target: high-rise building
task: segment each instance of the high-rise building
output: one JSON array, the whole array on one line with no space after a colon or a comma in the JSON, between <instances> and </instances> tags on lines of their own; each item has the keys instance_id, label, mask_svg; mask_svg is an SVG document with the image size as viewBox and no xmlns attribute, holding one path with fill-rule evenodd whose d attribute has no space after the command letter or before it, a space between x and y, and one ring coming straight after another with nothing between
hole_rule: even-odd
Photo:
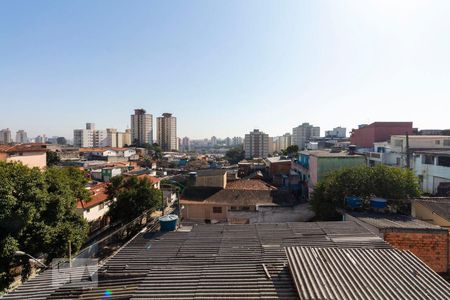
<instances>
[{"instance_id":1,"label":"high-rise building","mask_svg":"<svg viewBox=\"0 0 450 300\"><path fill-rule=\"evenodd\" d=\"M47 138L45 134L41 135L38 135L35 139L35 143L45 143L47 142Z\"/></svg>"},{"instance_id":2,"label":"high-rise building","mask_svg":"<svg viewBox=\"0 0 450 300\"><path fill-rule=\"evenodd\" d=\"M216 146L217 144L217 138L214 136L212 136L210 140L211 146Z\"/></svg>"},{"instance_id":3,"label":"high-rise building","mask_svg":"<svg viewBox=\"0 0 450 300\"><path fill-rule=\"evenodd\" d=\"M329 130L325 131L325 137L328 138L346 138L346 128L341 127L337 127L332 130Z\"/></svg>"},{"instance_id":4,"label":"high-rise building","mask_svg":"<svg viewBox=\"0 0 450 300\"><path fill-rule=\"evenodd\" d=\"M242 137L233 137L232 141L232 145L235 146L241 145L243 144L243 140Z\"/></svg>"},{"instance_id":5,"label":"high-rise building","mask_svg":"<svg viewBox=\"0 0 450 300\"><path fill-rule=\"evenodd\" d=\"M292 137L290 133L286 133L282 136L277 137L277 138L274 143L275 143L275 150L273 151L280 152L281 150L285 150L288 147L292 145Z\"/></svg>"},{"instance_id":6,"label":"high-rise building","mask_svg":"<svg viewBox=\"0 0 450 300\"><path fill-rule=\"evenodd\" d=\"M12 143L11 134L11 132L9 128L4 129L0 130L0 144L8 144Z\"/></svg>"},{"instance_id":7,"label":"high-rise building","mask_svg":"<svg viewBox=\"0 0 450 300\"><path fill-rule=\"evenodd\" d=\"M126 146L130 146L132 143L132 138L131 129L126 129L124 133L123 134L123 145Z\"/></svg>"},{"instance_id":8,"label":"high-rise building","mask_svg":"<svg viewBox=\"0 0 450 300\"><path fill-rule=\"evenodd\" d=\"M144 109L135 109L135 113L131 117L131 142L136 145L153 144L153 117L151 114L147 114Z\"/></svg>"},{"instance_id":9,"label":"high-rise building","mask_svg":"<svg viewBox=\"0 0 450 300\"><path fill-rule=\"evenodd\" d=\"M190 141L188 137L184 137L181 142L181 146L180 150L183 152L186 152L190 151Z\"/></svg>"},{"instance_id":10,"label":"high-rise building","mask_svg":"<svg viewBox=\"0 0 450 300\"><path fill-rule=\"evenodd\" d=\"M176 117L173 117L171 113L164 113L162 116L157 118L157 142L161 147L163 151L179 150L178 149L177 136Z\"/></svg>"},{"instance_id":11,"label":"high-rise building","mask_svg":"<svg viewBox=\"0 0 450 300\"><path fill-rule=\"evenodd\" d=\"M298 149L302 149L305 147L305 143L309 141L310 139L320 137L320 127L316 127L308 123L303 123L297 127L293 128L292 141L292 145L296 145L300 148Z\"/></svg>"},{"instance_id":12,"label":"high-rise building","mask_svg":"<svg viewBox=\"0 0 450 300\"><path fill-rule=\"evenodd\" d=\"M268 156L269 152L269 136L263 132L258 130L259 129L254 129L253 131L245 135L244 142L244 146L245 158L264 158Z\"/></svg>"},{"instance_id":13,"label":"high-rise building","mask_svg":"<svg viewBox=\"0 0 450 300\"><path fill-rule=\"evenodd\" d=\"M108 146L108 134L106 130L99 130L95 129L95 125L92 123L86 123L86 129L74 129L74 140L73 142L75 147L86 148L100 147L104 147Z\"/></svg>"},{"instance_id":14,"label":"high-rise building","mask_svg":"<svg viewBox=\"0 0 450 300\"><path fill-rule=\"evenodd\" d=\"M228 147L231 146L232 141L230 137L227 137L224 141L226 146Z\"/></svg>"},{"instance_id":15,"label":"high-rise building","mask_svg":"<svg viewBox=\"0 0 450 300\"><path fill-rule=\"evenodd\" d=\"M27 143L28 141L27 133L23 130L18 130L16 133L16 137L15 142L19 144Z\"/></svg>"}]
</instances>

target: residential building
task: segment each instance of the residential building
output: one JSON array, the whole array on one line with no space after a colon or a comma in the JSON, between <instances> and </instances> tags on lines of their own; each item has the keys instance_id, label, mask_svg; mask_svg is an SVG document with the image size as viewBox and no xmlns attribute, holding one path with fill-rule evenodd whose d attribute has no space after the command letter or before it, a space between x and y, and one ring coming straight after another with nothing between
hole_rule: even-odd
<instances>
[{"instance_id":1,"label":"residential building","mask_svg":"<svg viewBox=\"0 0 450 300\"><path fill-rule=\"evenodd\" d=\"M415 152L425 150L450 150L450 136L435 136L413 135L408 136L404 135L392 135L389 141L374 143L373 147L374 151L368 153L368 164L371 166L378 164L384 164L405 167L409 165L413 169L415 160L413 158Z\"/></svg>"},{"instance_id":2,"label":"residential building","mask_svg":"<svg viewBox=\"0 0 450 300\"><path fill-rule=\"evenodd\" d=\"M263 132L258 130L259 129L254 129L253 131L245 135L244 142L244 146L245 158L266 158L269 153L269 136Z\"/></svg>"},{"instance_id":3,"label":"residential building","mask_svg":"<svg viewBox=\"0 0 450 300\"><path fill-rule=\"evenodd\" d=\"M190 150L190 141L188 137L184 137L181 142L181 144L180 151L183 152L189 152Z\"/></svg>"},{"instance_id":4,"label":"residential building","mask_svg":"<svg viewBox=\"0 0 450 300\"><path fill-rule=\"evenodd\" d=\"M150 113L148 115L144 109L135 109L135 113L131 117L131 143L135 145L140 146L146 144L153 144L153 117Z\"/></svg>"},{"instance_id":5,"label":"residential building","mask_svg":"<svg viewBox=\"0 0 450 300\"><path fill-rule=\"evenodd\" d=\"M346 212L342 218L346 221L355 221L373 233L379 236L396 249L410 251L424 262L437 273L446 273L448 270L449 253L448 249L449 241L449 237L448 230L439 226L431 224L413 217L398 214L386 213L352 212Z\"/></svg>"},{"instance_id":6,"label":"residential building","mask_svg":"<svg viewBox=\"0 0 450 300\"><path fill-rule=\"evenodd\" d=\"M226 137L224 141L225 145L225 146L230 147L232 144L232 139L229 137L227 137L227 139Z\"/></svg>"},{"instance_id":7,"label":"residential building","mask_svg":"<svg viewBox=\"0 0 450 300\"><path fill-rule=\"evenodd\" d=\"M292 136L290 133L286 133L282 136L277 137L275 141L273 142L275 143L274 150L276 152L281 152L282 150L286 150L287 148L288 147L292 145Z\"/></svg>"},{"instance_id":8,"label":"residential building","mask_svg":"<svg viewBox=\"0 0 450 300\"><path fill-rule=\"evenodd\" d=\"M132 144L132 136L131 129L126 129L124 133L123 134L122 139L124 147L125 146L131 146Z\"/></svg>"},{"instance_id":9,"label":"residential building","mask_svg":"<svg viewBox=\"0 0 450 300\"><path fill-rule=\"evenodd\" d=\"M5 145L0 147L0 161L13 162L19 162L31 168L35 167L43 169L47 166L46 157L47 149L45 145L39 144L19 144L14 146L9 146Z\"/></svg>"},{"instance_id":10,"label":"residential building","mask_svg":"<svg viewBox=\"0 0 450 300\"><path fill-rule=\"evenodd\" d=\"M412 135L414 131L413 130L413 122L375 122L369 125L362 126L358 129L354 129L351 133L350 140L352 144L360 148L365 148L372 149L375 142L381 142L388 141L392 135L405 135L407 134Z\"/></svg>"},{"instance_id":11,"label":"residential building","mask_svg":"<svg viewBox=\"0 0 450 300\"><path fill-rule=\"evenodd\" d=\"M77 209L78 213L82 215L86 220L89 224L89 228L90 234L94 233L94 232L103 228L109 224L110 220L107 214L109 210L110 201L107 194L107 188L106 184L102 183L98 183L88 188L91 194L90 201L78 200L77 205Z\"/></svg>"},{"instance_id":12,"label":"residential building","mask_svg":"<svg viewBox=\"0 0 450 300\"><path fill-rule=\"evenodd\" d=\"M233 137L232 141L232 145L235 146L242 145L243 143L243 138L241 137Z\"/></svg>"},{"instance_id":13,"label":"residential building","mask_svg":"<svg viewBox=\"0 0 450 300\"><path fill-rule=\"evenodd\" d=\"M176 117L173 117L171 113L164 113L162 116L157 118L157 142L161 147L163 151L167 151L178 150L177 134L177 130Z\"/></svg>"},{"instance_id":14,"label":"residential building","mask_svg":"<svg viewBox=\"0 0 450 300\"><path fill-rule=\"evenodd\" d=\"M106 128L107 134L107 138L106 147L120 148L131 145L131 137L128 137L129 133L125 132L118 132L117 129L109 128L107 130Z\"/></svg>"},{"instance_id":15,"label":"residential building","mask_svg":"<svg viewBox=\"0 0 450 300\"><path fill-rule=\"evenodd\" d=\"M11 130L8 128L0 130L0 144L11 144L12 142L11 134Z\"/></svg>"},{"instance_id":16,"label":"residential building","mask_svg":"<svg viewBox=\"0 0 450 300\"><path fill-rule=\"evenodd\" d=\"M361 155L356 155L346 151L340 151L336 152L333 150L312 150L310 151L303 151L299 153L298 159L292 162L292 169L296 172L300 174L300 178L302 185L302 197L308 199L316 184L331 171L340 169L341 168L361 166L366 164L365 156Z\"/></svg>"},{"instance_id":17,"label":"residential building","mask_svg":"<svg viewBox=\"0 0 450 300\"><path fill-rule=\"evenodd\" d=\"M85 148L96 147L106 147L108 144L108 135L107 130L99 130L95 129L95 123L86 123L86 129L75 129L74 132L74 143L73 141L75 147Z\"/></svg>"},{"instance_id":18,"label":"residential building","mask_svg":"<svg viewBox=\"0 0 450 300\"><path fill-rule=\"evenodd\" d=\"M59 145L66 145L67 143L67 141L65 137L59 137L56 139L56 143Z\"/></svg>"},{"instance_id":19,"label":"residential building","mask_svg":"<svg viewBox=\"0 0 450 300\"><path fill-rule=\"evenodd\" d=\"M212 145L213 147L217 145L217 137L213 136L212 136L210 140L211 147Z\"/></svg>"},{"instance_id":20,"label":"residential building","mask_svg":"<svg viewBox=\"0 0 450 300\"><path fill-rule=\"evenodd\" d=\"M332 130L329 130L325 131L325 137L328 138L346 138L346 128L341 127L337 127Z\"/></svg>"},{"instance_id":21,"label":"residential building","mask_svg":"<svg viewBox=\"0 0 450 300\"><path fill-rule=\"evenodd\" d=\"M362 300L385 299L450 299L450 284L410 252L393 249L390 245L360 225L353 222L294 222L289 223L255 224L250 225L204 224L193 226L183 226L176 231L158 232L145 228L109 258L105 260L96 274L98 278L94 285L88 285L93 277L87 272L80 272L76 280L64 280L56 287L52 276L56 269L47 269L5 296L5 300L16 299L28 299L32 295L40 299L100 299L104 298L121 299L193 299L197 298L220 299L297 299L301 300L322 299L358 299Z\"/></svg>"},{"instance_id":22,"label":"residential building","mask_svg":"<svg viewBox=\"0 0 450 300\"><path fill-rule=\"evenodd\" d=\"M47 138L45 134L41 135L39 135L35 138L34 142L40 144L45 143L47 142Z\"/></svg>"},{"instance_id":23,"label":"residential building","mask_svg":"<svg viewBox=\"0 0 450 300\"><path fill-rule=\"evenodd\" d=\"M428 194L440 196L450 196L450 149L445 150L429 150L415 151L413 157L414 161L413 166L413 171L419 178L422 191Z\"/></svg>"},{"instance_id":24,"label":"residential building","mask_svg":"<svg viewBox=\"0 0 450 300\"><path fill-rule=\"evenodd\" d=\"M195 186L200 187L214 187L225 188L227 184L227 171L224 169L207 169L203 170L199 170L195 172L191 172L190 175L191 176L195 177Z\"/></svg>"},{"instance_id":25,"label":"residential building","mask_svg":"<svg viewBox=\"0 0 450 300\"><path fill-rule=\"evenodd\" d=\"M28 139L26 131L22 130L18 130L16 133L16 136L15 143L20 144L28 143Z\"/></svg>"},{"instance_id":26,"label":"residential building","mask_svg":"<svg viewBox=\"0 0 450 300\"><path fill-rule=\"evenodd\" d=\"M292 145L297 145L299 148L301 150L305 148L307 142L311 139L320 137L320 127L317 127L312 125L308 123L304 123L294 128L293 127L292 140Z\"/></svg>"},{"instance_id":27,"label":"residential building","mask_svg":"<svg viewBox=\"0 0 450 300\"><path fill-rule=\"evenodd\" d=\"M267 173L269 177L273 178L273 176L278 174L287 175L290 173L291 167L291 159L284 157L276 156L278 157L270 157L265 159L266 169L267 167Z\"/></svg>"}]
</instances>

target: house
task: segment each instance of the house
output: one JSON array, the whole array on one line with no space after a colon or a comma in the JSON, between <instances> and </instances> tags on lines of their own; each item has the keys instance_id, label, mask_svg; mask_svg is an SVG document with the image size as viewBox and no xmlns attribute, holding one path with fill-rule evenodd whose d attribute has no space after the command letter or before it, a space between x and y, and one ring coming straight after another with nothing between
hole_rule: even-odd
<instances>
[{"instance_id":1,"label":"house","mask_svg":"<svg viewBox=\"0 0 450 300\"><path fill-rule=\"evenodd\" d=\"M26 166L31 168L36 167L42 169L44 169L47 165L46 159L47 155L47 149L45 144L20 144L12 146L6 145L0 145L0 161L11 162L19 162Z\"/></svg>"},{"instance_id":2,"label":"house","mask_svg":"<svg viewBox=\"0 0 450 300\"><path fill-rule=\"evenodd\" d=\"M414 172L419 178L422 191L431 195L444 196L450 196L450 149L446 150L433 150L415 151L413 157L414 161L413 168Z\"/></svg>"},{"instance_id":3,"label":"house","mask_svg":"<svg viewBox=\"0 0 450 300\"><path fill-rule=\"evenodd\" d=\"M448 230L437 225L432 224L413 217L398 214L384 213L358 212L348 212L343 215L343 220L348 221L354 221L366 228L371 232L379 236L395 248L402 250L408 250L418 257L437 273L447 273L449 269L449 252L448 248L449 244L449 237Z\"/></svg>"},{"instance_id":4,"label":"house","mask_svg":"<svg viewBox=\"0 0 450 300\"><path fill-rule=\"evenodd\" d=\"M307 199L309 198L309 194L313 191L315 185L325 176L331 171L343 168L362 166L366 164L365 156L361 155L356 155L346 151L322 150L315 150L311 151L304 151L300 152L298 158L292 162L292 169L300 175L301 188L302 196Z\"/></svg>"},{"instance_id":5,"label":"house","mask_svg":"<svg viewBox=\"0 0 450 300\"><path fill-rule=\"evenodd\" d=\"M273 178L274 175L288 175L290 171L291 167L291 159L290 159L286 157L282 157L278 156L279 157L270 157L265 159L264 161L266 165L266 169L267 173L270 178Z\"/></svg>"},{"instance_id":6,"label":"house","mask_svg":"<svg viewBox=\"0 0 450 300\"><path fill-rule=\"evenodd\" d=\"M177 231L166 232L146 231L140 233L99 267L96 285L89 285L89 274L81 275L79 281L71 280L55 284L52 275L53 270L46 270L5 296L5 300L16 299L27 299L31 296L35 299L175 299L297 299L301 300L324 299L353 299L370 300L397 299L411 300L416 299L450 299L450 284L429 268L418 258L407 251L397 250L355 222L301 222L295 223L253 224L249 225L206 224L194 226L183 226Z\"/></svg>"},{"instance_id":7,"label":"house","mask_svg":"<svg viewBox=\"0 0 450 300\"><path fill-rule=\"evenodd\" d=\"M216 187L225 188L227 184L227 170L225 169L207 169L203 170L199 170L195 172L191 172L190 175L194 177L195 177L195 186L200 187Z\"/></svg>"},{"instance_id":8,"label":"house","mask_svg":"<svg viewBox=\"0 0 450 300\"><path fill-rule=\"evenodd\" d=\"M90 228L90 233L92 233L108 225L109 225L109 217L106 215L109 210L110 201L108 198L107 191L106 189L107 185L103 183L99 183L88 187L91 194L89 201L79 200L77 203L77 211L88 221Z\"/></svg>"}]
</instances>

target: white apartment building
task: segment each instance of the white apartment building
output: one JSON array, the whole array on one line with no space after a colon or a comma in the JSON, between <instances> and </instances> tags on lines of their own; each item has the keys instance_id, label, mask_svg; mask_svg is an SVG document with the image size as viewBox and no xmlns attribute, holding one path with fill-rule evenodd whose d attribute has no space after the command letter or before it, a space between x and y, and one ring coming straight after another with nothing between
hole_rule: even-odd
<instances>
[{"instance_id":1,"label":"white apartment building","mask_svg":"<svg viewBox=\"0 0 450 300\"><path fill-rule=\"evenodd\" d=\"M75 147L83 148L106 147L108 146L108 135L107 130L99 130L95 129L95 123L86 123L86 129L75 129L74 132L74 143L73 141Z\"/></svg>"},{"instance_id":2,"label":"white apartment building","mask_svg":"<svg viewBox=\"0 0 450 300\"><path fill-rule=\"evenodd\" d=\"M276 137L276 139L274 139L274 151L279 152L280 152L288 147L292 145L292 136L290 133L286 133L282 136Z\"/></svg>"},{"instance_id":3,"label":"white apartment building","mask_svg":"<svg viewBox=\"0 0 450 300\"><path fill-rule=\"evenodd\" d=\"M117 129L109 128L107 130L106 128L107 134L107 147L121 148L127 146L131 145L131 133L129 132L118 132Z\"/></svg>"},{"instance_id":4,"label":"white apartment building","mask_svg":"<svg viewBox=\"0 0 450 300\"><path fill-rule=\"evenodd\" d=\"M164 152L165 151L178 150L177 127L176 121L176 117L173 117L171 113L164 113L161 117L157 117L157 142Z\"/></svg>"},{"instance_id":5,"label":"white apartment building","mask_svg":"<svg viewBox=\"0 0 450 300\"><path fill-rule=\"evenodd\" d=\"M429 194L441 196L450 196L447 194L450 189L450 149L448 150L430 150L418 151L414 153L414 172L419 178L422 191Z\"/></svg>"},{"instance_id":6,"label":"white apartment building","mask_svg":"<svg viewBox=\"0 0 450 300\"><path fill-rule=\"evenodd\" d=\"M135 114L131 115L131 143L138 145L149 144L153 144L153 117L151 114L147 114L144 109L135 109Z\"/></svg>"},{"instance_id":7,"label":"white apartment building","mask_svg":"<svg viewBox=\"0 0 450 300\"><path fill-rule=\"evenodd\" d=\"M332 130L329 130L325 131L325 137L328 138L346 138L346 128L341 127L337 127Z\"/></svg>"},{"instance_id":8,"label":"white apartment building","mask_svg":"<svg viewBox=\"0 0 450 300\"><path fill-rule=\"evenodd\" d=\"M28 141L28 139L26 131L22 130L18 130L16 133L16 137L15 142L19 144L27 143Z\"/></svg>"},{"instance_id":9,"label":"white apartment building","mask_svg":"<svg viewBox=\"0 0 450 300\"><path fill-rule=\"evenodd\" d=\"M244 146L245 158L266 158L269 153L269 135L255 128L253 131L245 135L244 142Z\"/></svg>"},{"instance_id":10,"label":"white apartment building","mask_svg":"<svg viewBox=\"0 0 450 300\"><path fill-rule=\"evenodd\" d=\"M312 125L308 123L304 123L294 128L293 127L292 140L292 145L297 145L300 149L304 149L305 147L305 143L309 141L312 138L316 138L320 137L320 127L317 127Z\"/></svg>"}]
</instances>

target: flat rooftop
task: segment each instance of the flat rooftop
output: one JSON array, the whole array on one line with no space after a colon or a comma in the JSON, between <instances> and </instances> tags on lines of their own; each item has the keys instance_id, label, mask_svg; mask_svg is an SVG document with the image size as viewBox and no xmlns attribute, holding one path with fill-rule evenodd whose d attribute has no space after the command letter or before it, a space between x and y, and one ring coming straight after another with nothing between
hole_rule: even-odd
<instances>
[{"instance_id":1,"label":"flat rooftop","mask_svg":"<svg viewBox=\"0 0 450 300\"><path fill-rule=\"evenodd\" d=\"M356 154L355 155L351 155L346 151L335 152L331 152L331 150L312 150L308 151L302 151L299 153L303 154L318 157L340 157L359 158L364 157L364 156Z\"/></svg>"},{"instance_id":2,"label":"flat rooftop","mask_svg":"<svg viewBox=\"0 0 450 300\"><path fill-rule=\"evenodd\" d=\"M447 220L450 220L450 197L434 197L430 198L426 198L414 199L413 201L427 208L433 212L434 213Z\"/></svg>"}]
</instances>

